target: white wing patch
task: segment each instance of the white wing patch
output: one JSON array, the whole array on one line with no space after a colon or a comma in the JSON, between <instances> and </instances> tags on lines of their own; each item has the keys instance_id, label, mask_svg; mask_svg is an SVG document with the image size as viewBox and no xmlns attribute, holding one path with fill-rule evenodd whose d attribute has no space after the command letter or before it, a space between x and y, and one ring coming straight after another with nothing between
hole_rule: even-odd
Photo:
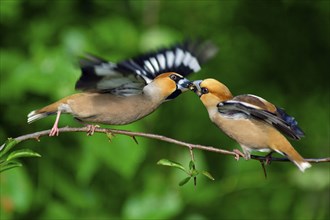
<instances>
[{"instance_id":1,"label":"white wing patch","mask_svg":"<svg viewBox=\"0 0 330 220\"><path fill-rule=\"evenodd\" d=\"M184 65L189 66L191 65L189 65L192 59L192 55L188 52L184 53L186 54L182 62L183 62Z\"/></svg>"},{"instance_id":2,"label":"white wing patch","mask_svg":"<svg viewBox=\"0 0 330 220\"><path fill-rule=\"evenodd\" d=\"M150 61L154 68L155 72L161 71L160 70L160 69L158 65L158 63L155 57L151 57L150 60Z\"/></svg>"},{"instance_id":3,"label":"white wing patch","mask_svg":"<svg viewBox=\"0 0 330 220\"><path fill-rule=\"evenodd\" d=\"M184 53L181 49L177 48L176 51L175 63L175 67L177 67L181 64L184 57Z\"/></svg>"},{"instance_id":4,"label":"white wing patch","mask_svg":"<svg viewBox=\"0 0 330 220\"><path fill-rule=\"evenodd\" d=\"M148 70L149 72L154 73L155 71L152 66L149 60L145 60L147 61L144 61L144 68Z\"/></svg>"},{"instance_id":5,"label":"white wing patch","mask_svg":"<svg viewBox=\"0 0 330 220\"><path fill-rule=\"evenodd\" d=\"M229 100L230 101L226 101L226 103L233 104L238 104L243 105L247 107L256 109L265 110L263 109L258 106L248 103L239 101ZM219 106L223 106L224 105L223 103L219 103Z\"/></svg>"},{"instance_id":6,"label":"white wing patch","mask_svg":"<svg viewBox=\"0 0 330 220\"><path fill-rule=\"evenodd\" d=\"M193 69L194 72L198 72L201 68L199 64L199 63L195 57L192 57L194 58L190 61L189 66L192 70Z\"/></svg>"},{"instance_id":7,"label":"white wing patch","mask_svg":"<svg viewBox=\"0 0 330 220\"><path fill-rule=\"evenodd\" d=\"M160 67L161 69L165 69L166 67L166 62L165 58L163 54L158 54L157 57L158 63L159 61Z\"/></svg>"},{"instance_id":8,"label":"white wing patch","mask_svg":"<svg viewBox=\"0 0 330 220\"><path fill-rule=\"evenodd\" d=\"M232 114L224 113L220 112L220 113L224 118L233 119L231 120L236 120L247 119L248 117L246 114L242 113L238 113Z\"/></svg>"},{"instance_id":9,"label":"white wing patch","mask_svg":"<svg viewBox=\"0 0 330 220\"><path fill-rule=\"evenodd\" d=\"M167 64L168 68L172 68L173 66L175 57L173 52L172 51L168 51L166 52L166 56Z\"/></svg>"}]
</instances>

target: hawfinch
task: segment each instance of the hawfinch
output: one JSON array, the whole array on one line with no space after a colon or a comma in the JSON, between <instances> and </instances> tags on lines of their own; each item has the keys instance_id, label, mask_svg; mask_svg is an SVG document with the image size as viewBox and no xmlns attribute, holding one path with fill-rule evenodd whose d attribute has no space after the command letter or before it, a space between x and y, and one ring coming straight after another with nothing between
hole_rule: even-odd
<instances>
[{"instance_id":1,"label":"hawfinch","mask_svg":"<svg viewBox=\"0 0 330 220\"><path fill-rule=\"evenodd\" d=\"M250 159L250 152L253 150L265 152L271 152L275 151L288 157L292 162L296 164L301 171L303 171L311 166L292 146L284 135L286 135L298 141L305 133L299 128L296 120L287 114L284 110L257 96L248 94L244 95L233 96L230 91L225 85L214 79L196 80L188 87L197 94L207 110L211 121L217 125L222 131L239 143L243 150L245 159Z\"/></svg>"},{"instance_id":2,"label":"hawfinch","mask_svg":"<svg viewBox=\"0 0 330 220\"><path fill-rule=\"evenodd\" d=\"M187 89L189 81L184 77L201 69L200 64L213 56L216 52L216 47L209 42L196 42L190 41L170 47L151 52L117 63L113 63L94 56L88 55L80 61L80 65L82 74L75 87L78 90L82 90L82 92L71 95L38 110L33 111L28 114L28 124L47 116L57 114L56 120L50 132L49 136L54 136L59 134L58 124L61 113L71 114L75 118L82 122L116 125L128 124L144 117L156 110L160 104L168 100L174 99ZM96 126L92 126L92 134Z\"/></svg>"}]
</instances>

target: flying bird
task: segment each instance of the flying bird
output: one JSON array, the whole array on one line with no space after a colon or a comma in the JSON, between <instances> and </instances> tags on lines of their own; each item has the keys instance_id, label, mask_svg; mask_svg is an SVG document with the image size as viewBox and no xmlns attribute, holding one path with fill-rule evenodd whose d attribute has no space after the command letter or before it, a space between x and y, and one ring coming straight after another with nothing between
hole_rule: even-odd
<instances>
[{"instance_id":1,"label":"flying bird","mask_svg":"<svg viewBox=\"0 0 330 220\"><path fill-rule=\"evenodd\" d=\"M82 91L65 97L55 102L40 109L32 111L28 115L28 124L51 115L57 115L54 124L48 136L57 136L59 133L58 125L61 114L70 114L76 119L83 122L91 123L115 125L122 125L131 123L140 119L148 115L157 109L163 102L174 99L182 93L188 90L187 86L189 82L185 77L192 73L197 72L201 69L201 64L208 60L216 54L217 50L216 46L208 41L188 41L166 48L166 47L153 51L116 63L91 55L87 55L80 60L81 76L77 82L75 88ZM88 134L93 134L96 126L88 124L89 129Z\"/></svg>"}]
</instances>

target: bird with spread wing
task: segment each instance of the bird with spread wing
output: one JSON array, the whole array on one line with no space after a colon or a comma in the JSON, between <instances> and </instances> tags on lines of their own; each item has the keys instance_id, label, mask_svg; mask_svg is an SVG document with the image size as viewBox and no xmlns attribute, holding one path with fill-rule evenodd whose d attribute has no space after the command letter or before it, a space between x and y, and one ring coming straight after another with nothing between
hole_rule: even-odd
<instances>
[{"instance_id":1,"label":"bird with spread wing","mask_svg":"<svg viewBox=\"0 0 330 220\"><path fill-rule=\"evenodd\" d=\"M186 42L140 55L117 63L110 62L92 55L88 55L80 61L80 65L82 74L76 85L76 89L82 91L80 92L63 98L58 101L37 110L32 111L28 115L28 124L51 115L57 115L53 126L49 134L51 137L59 134L58 124L61 114L70 114L79 121L90 123L116 125L128 124L138 120L148 115L154 111L164 102L175 98L187 90L189 82L185 77L192 73L197 72L201 69L201 64L215 55L217 49L211 42L205 41L186 41ZM93 133L95 129L95 125L88 125L90 129L89 135Z\"/></svg>"}]
</instances>

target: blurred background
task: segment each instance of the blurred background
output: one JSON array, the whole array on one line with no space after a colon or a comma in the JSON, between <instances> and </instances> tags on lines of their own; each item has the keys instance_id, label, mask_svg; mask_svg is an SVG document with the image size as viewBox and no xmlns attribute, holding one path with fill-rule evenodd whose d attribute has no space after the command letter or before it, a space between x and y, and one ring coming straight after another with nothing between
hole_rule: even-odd
<instances>
[{"instance_id":1,"label":"blurred background","mask_svg":"<svg viewBox=\"0 0 330 220\"><path fill-rule=\"evenodd\" d=\"M217 78L228 86L235 95L247 93L256 94L282 107L297 119L307 136L298 142L290 141L305 158L321 158L330 156L329 105L329 50L330 6L329 1L238 1L141 1L98 1L86 0L56 1L0 0L1 22L0 143L9 138L51 128L56 117L50 117L28 125L26 116L29 112L75 92L74 85L80 74L76 57L88 52L115 62L163 46L167 46L185 39L202 37L213 41L220 49L216 57L205 64L198 74L191 75L190 79ZM43 137L40 142L28 141L17 145L16 149L29 148L41 154L42 158L28 158L21 161L25 166L0 173L0 219L7 219L217 219L329 219L330 172L329 164L313 164L312 168L302 174L293 163L273 163L267 167L268 176L265 180L259 161L237 161L231 156L194 150L197 169L207 170L216 178L215 182L198 175L196 188L191 181L183 187L177 185L186 176L181 170L155 165L159 159L166 158L179 162L187 167L191 156L186 148L154 140L138 138L138 146L131 138L118 135L110 142L104 133L88 137L84 133L63 133L55 138ZM219 131L209 120L206 110L193 93L186 93L175 100L164 104L155 113L131 125L111 127L135 131L160 134L191 143L209 145L230 150L240 146ZM60 126L82 126L69 116L61 116Z\"/></svg>"}]
</instances>

